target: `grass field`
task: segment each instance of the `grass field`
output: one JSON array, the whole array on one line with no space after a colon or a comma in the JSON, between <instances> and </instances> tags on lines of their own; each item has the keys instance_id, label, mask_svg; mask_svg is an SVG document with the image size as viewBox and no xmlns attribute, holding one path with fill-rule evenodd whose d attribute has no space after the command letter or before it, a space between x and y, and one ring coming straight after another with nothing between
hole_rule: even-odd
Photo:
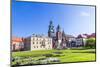
<instances>
[{"instance_id":1,"label":"grass field","mask_svg":"<svg viewBox=\"0 0 100 67\"><path fill-rule=\"evenodd\" d=\"M25 58L23 59L31 57L33 60L38 60L42 58L49 58L50 57L55 58L59 58L60 62L56 62L59 63L63 63L76 62L90 61L95 61L96 60L95 55L95 49L68 49L64 50L44 50L30 51L14 52L12 52L12 56L13 58L18 57ZM13 64L16 60L12 62ZM37 62L36 64L38 64Z\"/></svg>"}]
</instances>

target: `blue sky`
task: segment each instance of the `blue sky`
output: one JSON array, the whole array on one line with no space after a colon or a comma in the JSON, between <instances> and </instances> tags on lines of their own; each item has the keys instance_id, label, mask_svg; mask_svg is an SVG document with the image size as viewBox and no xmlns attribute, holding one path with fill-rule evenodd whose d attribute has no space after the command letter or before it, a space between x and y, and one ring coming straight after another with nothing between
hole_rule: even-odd
<instances>
[{"instance_id":1,"label":"blue sky","mask_svg":"<svg viewBox=\"0 0 100 67\"><path fill-rule=\"evenodd\" d=\"M32 35L33 33L38 34L43 34L47 35L49 22L52 20L56 30L58 23L61 27L63 31L63 28L66 34L70 34L76 36L79 34L88 33L86 34L94 33L95 31L95 7L91 6L93 7L87 6L71 5L54 4L39 3L29 2L16 2L13 0L12 3L12 35L15 36L22 37L26 37Z\"/></svg>"}]
</instances>

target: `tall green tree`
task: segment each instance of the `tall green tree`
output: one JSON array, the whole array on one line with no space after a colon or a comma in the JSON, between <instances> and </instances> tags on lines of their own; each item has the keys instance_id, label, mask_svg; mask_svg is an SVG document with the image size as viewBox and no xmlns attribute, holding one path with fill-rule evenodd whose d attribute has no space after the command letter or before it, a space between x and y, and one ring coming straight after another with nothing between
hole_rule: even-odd
<instances>
[{"instance_id":1,"label":"tall green tree","mask_svg":"<svg viewBox=\"0 0 100 67\"><path fill-rule=\"evenodd\" d=\"M95 38L91 38L87 39L86 43L86 47L91 48L95 48L96 44Z\"/></svg>"}]
</instances>

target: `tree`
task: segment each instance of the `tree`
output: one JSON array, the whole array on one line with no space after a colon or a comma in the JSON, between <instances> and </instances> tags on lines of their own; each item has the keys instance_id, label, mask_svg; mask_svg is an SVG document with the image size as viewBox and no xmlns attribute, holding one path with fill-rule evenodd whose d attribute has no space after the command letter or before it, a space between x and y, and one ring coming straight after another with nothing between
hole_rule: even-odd
<instances>
[{"instance_id":1,"label":"tree","mask_svg":"<svg viewBox=\"0 0 100 67\"><path fill-rule=\"evenodd\" d=\"M87 39L86 43L86 47L91 48L95 48L95 44L96 46L95 42L96 44L95 39L96 38L91 38Z\"/></svg>"}]
</instances>

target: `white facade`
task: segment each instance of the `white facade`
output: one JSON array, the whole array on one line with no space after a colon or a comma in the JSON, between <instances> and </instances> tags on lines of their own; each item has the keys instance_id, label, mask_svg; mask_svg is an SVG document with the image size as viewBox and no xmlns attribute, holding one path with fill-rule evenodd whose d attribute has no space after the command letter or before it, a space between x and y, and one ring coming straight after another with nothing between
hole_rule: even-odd
<instances>
[{"instance_id":1,"label":"white facade","mask_svg":"<svg viewBox=\"0 0 100 67\"><path fill-rule=\"evenodd\" d=\"M24 43L22 42L13 42L12 50L19 50L24 49Z\"/></svg>"},{"instance_id":2,"label":"white facade","mask_svg":"<svg viewBox=\"0 0 100 67\"><path fill-rule=\"evenodd\" d=\"M76 41L76 45L83 45L83 38L77 38Z\"/></svg>"},{"instance_id":3,"label":"white facade","mask_svg":"<svg viewBox=\"0 0 100 67\"><path fill-rule=\"evenodd\" d=\"M24 44L28 46L26 47L30 49L28 50L48 50L52 49L52 38L51 38L44 36L32 36L28 38L28 42L26 39L26 43L28 44Z\"/></svg>"},{"instance_id":4,"label":"white facade","mask_svg":"<svg viewBox=\"0 0 100 67\"><path fill-rule=\"evenodd\" d=\"M86 42L86 38L77 38L76 41L76 45L81 45L85 46Z\"/></svg>"}]
</instances>

